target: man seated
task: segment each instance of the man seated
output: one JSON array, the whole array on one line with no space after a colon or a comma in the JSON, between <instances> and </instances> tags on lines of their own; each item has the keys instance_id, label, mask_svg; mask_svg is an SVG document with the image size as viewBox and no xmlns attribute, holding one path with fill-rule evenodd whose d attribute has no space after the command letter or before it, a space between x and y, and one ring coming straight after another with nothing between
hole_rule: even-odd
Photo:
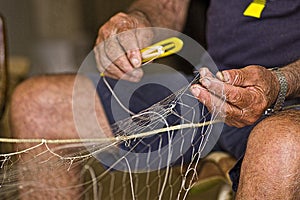
<instances>
[{"instance_id":1,"label":"man seated","mask_svg":"<svg viewBox=\"0 0 300 200\"><path fill-rule=\"evenodd\" d=\"M225 103L220 111L225 119L225 124L218 143L218 147L236 157L238 161L231 173L234 188L237 192L236 199L298 199L300 192L299 179L300 153L300 83L300 33L299 29L300 3L291 1L287 2L277 1L267 2L260 18L242 15L249 3L232 0L224 2L219 2L211 0L207 16L207 36L208 52L219 68L216 78L205 68L200 71L201 79L190 88L195 97L210 110L214 109L211 101L221 101L225 94ZM78 138L72 110L73 90L75 75L36 76L19 85L13 96L11 110L12 129L16 138ZM185 23L189 0L137 0L131 6L127 13L118 13L100 28L96 44L100 44L110 37L127 30L148 27L162 27L181 31ZM141 39L148 37L132 34L125 37L118 37L113 43L100 49L96 48L96 52L99 70L107 77L132 81L139 81L143 75L141 68ZM84 110L91 109L86 103L92 98L98 99L95 105L98 122L103 129L103 137L110 134L110 127L104 109L97 96L93 96L94 92L94 86L88 78L81 77L82 89L81 94L82 98L76 104ZM79 180L76 175L80 169L75 168L69 174L59 170L48 172L39 172L39 181L62 187L77 184ZM49 192L41 193L37 192L31 194L36 198L63 198L67 196L71 199L76 197L81 191L81 187L73 190L54 193ZM87 117L82 129L88 134L92 135L97 128L95 123ZM112 59L114 53L119 51L126 52L124 56ZM100 87L99 92L103 105L105 104L102 92ZM270 107L269 114L265 117L264 112ZM220 90L219 84L223 84L223 90ZM290 107L284 109L286 105Z\"/></svg>"}]
</instances>

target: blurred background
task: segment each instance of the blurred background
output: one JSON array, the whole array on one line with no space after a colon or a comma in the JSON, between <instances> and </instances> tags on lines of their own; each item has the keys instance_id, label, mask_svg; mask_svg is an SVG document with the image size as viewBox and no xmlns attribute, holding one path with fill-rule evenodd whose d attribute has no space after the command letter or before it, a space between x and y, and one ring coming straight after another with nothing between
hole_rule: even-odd
<instances>
[{"instance_id":1,"label":"blurred background","mask_svg":"<svg viewBox=\"0 0 300 200\"><path fill-rule=\"evenodd\" d=\"M80 65L86 55L92 50L99 27L114 14L120 11L125 11L133 0L74 0L0 0L0 14L4 17L6 24L6 29L8 44L8 56L13 58L12 62L18 62L22 64L30 65L29 75L44 73L74 72Z\"/></svg>"},{"instance_id":2,"label":"blurred background","mask_svg":"<svg viewBox=\"0 0 300 200\"><path fill-rule=\"evenodd\" d=\"M99 27L105 23L111 16L121 11L125 11L134 0L36 0L0 0L0 13L5 19L7 29L6 30L8 43L7 47L11 65L24 66L29 66L28 71L28 76L44 73L76 72L86 55L92 50L97 34ZM204 42L204 30L205 10L207 5L207 1L201 1L193 0L190 7L189 21L185 30L190 35L203 44Z\"/></svg>"}]
</instances>

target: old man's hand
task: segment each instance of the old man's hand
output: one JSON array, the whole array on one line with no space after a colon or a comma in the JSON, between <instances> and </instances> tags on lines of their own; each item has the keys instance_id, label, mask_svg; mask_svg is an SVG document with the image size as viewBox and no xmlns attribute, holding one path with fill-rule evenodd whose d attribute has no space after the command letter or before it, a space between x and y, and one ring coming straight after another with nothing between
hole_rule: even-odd
<instances>
[{"instance_id":1,"label":"old man's hand","mask_svg":"<svg viewBox=\"0 0 300 200\"><path fill-rule=\"evenodd\" d=\"M151 42L153 32L139 28L149 27L150 24L145 16L139 12L133 12L128 14L123 13L119 13L114 16L99 29L96 45L94 49L98 70L107 76L117 79L122 79L135 82L139 80L143 75L142 69L140 68L142 61L140 50L141 49L148 46Z\"/></svg>"},{"instance_id":2,"label":"old man's hand","mask_svg":"<svg viewBox=\"0 0 300 200\"><path fill-rule=\"evenodd\" d=\"M201 77L199 83L191 86L191 91L197 99L201 102L211 111L216 110L220 113L219 117L226 121L224 122L230 126L241 127L252 124L258 120L267 108L275 102L279 91L279 84L276 76L272 71L260 66L253 65L240 69L227 70L218 72L215 78L207 68L201 68L200 73Z\"/></svg>"}]
</instances>

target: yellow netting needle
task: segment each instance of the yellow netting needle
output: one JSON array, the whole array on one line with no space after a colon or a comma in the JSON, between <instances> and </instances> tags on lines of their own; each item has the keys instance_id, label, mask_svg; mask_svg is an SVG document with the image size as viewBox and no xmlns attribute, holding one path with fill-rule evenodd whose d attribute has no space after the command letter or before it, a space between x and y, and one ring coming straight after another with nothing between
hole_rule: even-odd
<instances>
[{"instance_id":1,"label":"yellow netting needle","mask_svg":"<svg viewBox=\"0 0 300 200\"><path fill-rule=\"evenodd\" d=\"M165 57L178 52L182 49L183 45L183 41L180 39L176 37L173 37L166 39L152 45L141 50L142 58L142 63L159 58Z\"/></svg>"},{"instance_id":2,"label":"yellow netting needle","mask_svg":"<svg viewBox=\"0 0 300 200\"><path fill-rule=\"evenodd\" d=\"M156 60L154 59L165 57L178 52L182 49L183 45L183 41L180 39L176 37L172 37L167 39L166 39L147 47L141 50L142 58L142 63L144 63L149 61ZM100 75L101 77L105 76L104 72L101 72Z\"/></svg>"}]
</instances>

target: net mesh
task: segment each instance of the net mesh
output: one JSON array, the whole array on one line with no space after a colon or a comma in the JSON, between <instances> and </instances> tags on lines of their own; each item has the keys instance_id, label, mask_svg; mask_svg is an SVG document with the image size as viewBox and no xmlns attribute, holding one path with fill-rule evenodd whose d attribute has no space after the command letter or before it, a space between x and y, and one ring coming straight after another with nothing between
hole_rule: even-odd
<instances>
[{"instance_id":1,"label":"net mesh","mask_svg":"<svg viewBox=\"0 0 300 200\"><path fill-rule=\"evenodd\" d=\"M190 85L199 79L199 73L193 80L177 90L172 92L166 98L139 112L134 112L128 108L124 110L129 116L111 125L113 136L109 137L90 138L82 137L78 139L57 140L35 139L18 139L2 138L0 142L14 144L14 152L0 154L1 175L0 180L0 199L34 199L37 192L47 197L47 193L54 193L67 198L64 199L108 199L112 200L135 199L189 199L189 192L198 177L200 160L211 150L217 140L221 122L217 118L219 111L220 105L216 106L214 110L208 111L189 91ZM118 104L123 104L116 93L114 98ZM111 87L105 77L104 81L107 87ZM73 191L77 191L75 196L69 195ZM57 180L64 184L56 185ZM43 183L47 178L48 185ZM40 174L44 175L37 178Z\"/></svg>"},{"instance_id":2,"label":"net mesh","mask_svg":"<svg viewBox=\"0 0 300 200\"><path fill-rule=\"evenodd\" d=\"M6 142L14 142L32 144L27 148L11 153L1 154L1 183L0 194L8 199L18 199L18 190L28 187L36 190L63 191L64 189L40 185L37 181L27 181L36 174L38 170L61 170L67 173L74 168L81 168L79 175L81 184L72 187L83 187L82 196L77 198L96 199L185 199L190 189L197 178L197 166L212 130L212 126L219 121L207 113L204 106L200 107L196 100L185 87L176 93L157 103L145 110L126 119L117 122L111 127L115 137L94 139L62 140L14 140ZM25 164L22 160L24 154L31 157ZM191 99L194 104L191 105L184 103ZM214 110L212 115L216 117L218 111ZM181 110L175 109L179 106L185 108ZM201 116L196 115L200 108ZM18 180L26 180L20 184Z\"/></svg>"}]
</instances>

